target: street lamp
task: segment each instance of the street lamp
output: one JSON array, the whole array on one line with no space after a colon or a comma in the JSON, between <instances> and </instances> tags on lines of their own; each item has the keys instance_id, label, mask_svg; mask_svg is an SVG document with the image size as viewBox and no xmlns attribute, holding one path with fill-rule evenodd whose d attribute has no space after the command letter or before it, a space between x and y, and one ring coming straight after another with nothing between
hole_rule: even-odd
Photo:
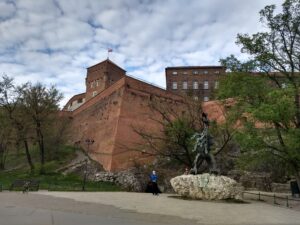
<instances>
[{"instance_id":1,"label":"street lamp","mask_svg":"<svg viewBox=\"0 0 300 225\"><path fill-rule=\"evenodd\" d=\"M87 166L88 168L88 159L85 159L85 163L84 174L83 180L82 191L85 191L86 182L87 178L87 172L88 174L87 168L88 170ZM89 153L89 146L93 144L94 142L94 140L92 139L86 139L85 142L87 145L87 153Z\"/></svg>"},{"instance_id":2,"label":"street lamp","mask_svg":"<svg viewBox=\"0 0 300 225\"><path fill-rule=\"evenodd\" d=\"M85 159L85 164L84 175L83 182L82 191L85 191L86 182L87 178L87 167L88 159Z\"/></svg>"},{"instance_id":3,"label":"street lamp","mask_svg":"<svg viewBox=\"0 0 300 225\"><path fill-rule=\"evenodd\" d=\"M87 151L89 154L89 146L93 144L94 142L94 140L92 139L86 139L85 142L87 145Z\"/></svg>"}]
</instances>

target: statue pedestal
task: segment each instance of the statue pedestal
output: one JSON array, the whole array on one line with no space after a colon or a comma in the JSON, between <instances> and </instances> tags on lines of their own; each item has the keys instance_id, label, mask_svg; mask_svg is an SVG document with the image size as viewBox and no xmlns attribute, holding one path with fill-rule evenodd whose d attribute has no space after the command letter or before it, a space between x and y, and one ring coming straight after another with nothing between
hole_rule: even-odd
<instances>
[{"instance_id":1,"label":"statue pedestal","mask_svg":"<svg viewBox=\"0 0 300 225\"><path fill-rule=\"evenodd\" d=\"M204 173L205 174L193 175L183 175L172 178L170 182L175 192L180 195L186 197L194 199L211 200L235 199L242 200L242 194L243 188L239 186L236 181L228 177L224 176L220 176L212 174Z\"/></svg>"}]
</instances>

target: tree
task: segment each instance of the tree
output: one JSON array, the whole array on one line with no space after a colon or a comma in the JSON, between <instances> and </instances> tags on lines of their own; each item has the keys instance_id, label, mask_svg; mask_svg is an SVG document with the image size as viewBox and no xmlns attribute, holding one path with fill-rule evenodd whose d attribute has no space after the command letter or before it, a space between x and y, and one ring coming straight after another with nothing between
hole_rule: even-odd
<instances>
[{"instance_id":1,"label":"tree","mask_svg":"<svg viewBox=\"0 0 300 225\"><path fill-rule=\"evenodd\" d=\"M162 101L160 98L152 97L148 105L152 112L150 119L157 129L151 130L146 130L141 126L133 126L133 130L140 136L142 140L140 143L136 143L136 150L155 157L155 158L162 159L163 162L171 162L172 164L183 165L192 169L195 155L193 151L194 141L190 139L196 131L202 130L203 126L201 118L202 112L201 102L193 100L187 96L186 96L177 102L173 102L172 107L168 100ZM231 141L232 136L231 131L227 130L228 126L224 124L218 126L216 123L212 123L211 131L213 134L215 143L213 153L215 156L223 152ZM207 169L204 165L203 170Z\"/></svg>"},{"instance_id":2,"label":"tree","mask_svg":"<svg viewBox=\"0 0 300 225\"><path fill-rule=\"evenodd\" d=\"M34 165L29 150L29 142L30 136L29 138L28 133L30 126L28 122L28 118L23 114L22 108L21 93L23 89L27 86L27 84L20 86L15 86L12 79L7 76L3 76L0 82L0 106L3 113L5 117L8 117L10 121L10 125L14 130L16 142L23 143L26 155L27 161L32 172L34 169Z\"/></svg>"},{"instance_id":3,"label":"tree","mask_svg":"<svg viewBox=\"0 0 300 225\"><path fill-rule=\"evenodd\" d=\"M29 83L25 89L20 89L21 94L21 98L24 109L25 114L32 120L36 135L35 137L38 144L40 155L41 168L40 173L44 173L45 155L45 138L44 133L47 128L52 125L55 119L59 112L59 107L58 102L62 99L62 95L54 86L47 88L40 83L33 85Z\"/></svg>"},{"instance_id":4,"label":"tree","mask_svg":"<svg viewBox=\"0 0 300 225\"><path fill-rule=\"evenodd\" d=\"M300 46L300 0L286 0L283 4L283 9L281 13L274 15L275 5L267 6L260 11L261 21L268 29L268 31L257 33L251 36L247 34L238 34L237 43L242 46L242 52L248 53L252 58L248 61L244 63L231 56L225 59L220 60L222 64L229 67L232 73L220 82L219 97L223 99L230 98L235 98L235 105L231 107L231 113L235 115L236 120L239 127L236 137L242 149L242 156L246 156L248 162L265 159L272 157L285 166L296 178L300 187L300 103L299 94ZM248 72L256 72L251 74Z\"/></svg>"},{"instance_id":5,"label":"tree","mask_svg":"<svg viewBox=\"0 0 300 225\"><path fill-rule=\"evenodd\" d=\"M257 33L251 36L247 34L238 34L237 43L242 46L242 51L251 55L256 63L259 71L263 72L280 87L281 87L280 77L271 72L280 72L285 77L287 82L289 83L294 95L295 113L295 117L293 122L297 128L300 128L300 104L299 100L300 82L299 78L300 64L300 0L286 0L282 6L283 9L281 13L274 15L275 5L266 6L260 13L261 16L260 21L268 28L268 32L263 32Z\"/></svg>"},{"instance_id":6,"label":"tree","mask_svg":"<svg viewBox=\"0 0 300 225\"><path fill-rule=\"evenodd\" d=\"M5 163L6 159L12 139L12 129L9 118L3 109L4 108L0 108L0 170L4 170L5 168Z\"/></svg>"}]
</instances>

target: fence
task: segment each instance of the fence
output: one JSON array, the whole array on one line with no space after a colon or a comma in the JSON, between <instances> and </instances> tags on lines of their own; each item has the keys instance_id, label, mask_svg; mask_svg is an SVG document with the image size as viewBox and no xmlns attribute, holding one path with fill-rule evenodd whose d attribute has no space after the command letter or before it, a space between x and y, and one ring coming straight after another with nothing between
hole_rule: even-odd
<instances>
[{"instance_id":1,"label":"fence","mask_svg":"<svg viewBox=\"0 0 300 225\"><path fill-rule=\"evenodd\" d=\"M244 191L243 194L244 199L248 199L262 201L268 203L270 203L276 205L280 205L285 206L289 208L299 207L300 205L300 200L290 196L282 194L282 195L271 194L267 194L259 192L257 193ZM255 196L254 198L252 197Z\"/></svg>"}]
</instances>

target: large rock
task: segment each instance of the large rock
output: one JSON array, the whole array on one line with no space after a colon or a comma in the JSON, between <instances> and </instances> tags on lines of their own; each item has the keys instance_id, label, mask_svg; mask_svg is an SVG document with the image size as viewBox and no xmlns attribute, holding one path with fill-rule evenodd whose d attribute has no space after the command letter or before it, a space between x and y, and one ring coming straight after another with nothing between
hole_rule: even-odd
<instances>
[{"instance_id":1,"label":"large rock","mask_svg":"<svg viewBox=\"0 0 300 225\"><path fill-rule=\"evenodd\" d=\"M129 191L140 192L144 192L146 188L147 182L150 179L138 170L133 168L126 170L122 171L113 173L114 172L100 172L95 174L93 180L96 181L100 181L111 182L120 185L124 190Z\"/></svg>"},{"instance_id":2,"label":"large rock","mask_svg":"<svg viewBox=\"0 0 300 225\"><path fill-rule=\"evenodd\" d=\"M242 187L240 187L236 181L228 177L224 176L219 176L206 173L199 175L184 175L175 177L170 180L171 184L173 188L176 193L182 196L187 197L194 199L212 200L233 199L242 199Z\"/></svg>"}]
</instances>

